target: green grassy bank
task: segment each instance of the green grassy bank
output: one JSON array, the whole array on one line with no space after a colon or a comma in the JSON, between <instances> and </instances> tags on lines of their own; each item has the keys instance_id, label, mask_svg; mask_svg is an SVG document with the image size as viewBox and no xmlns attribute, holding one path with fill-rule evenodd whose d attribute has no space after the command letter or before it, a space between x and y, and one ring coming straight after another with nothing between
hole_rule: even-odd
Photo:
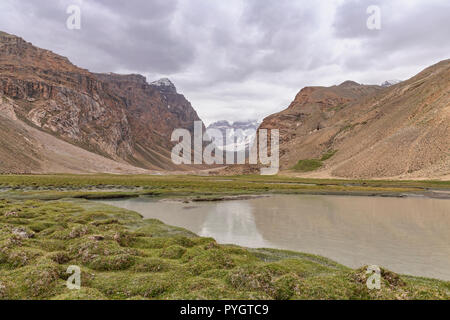
<instances>
[{"instance_id":1,"label":"green grassy bank","mask_svg":"<svg viewBox=\"0 0 450 320\"><path fill-rule=\"evenodd\" d=\"M137 195L194 196L203 197L224 195L273 193L296 194L338 194L361 195L399 195L407 193L414 193L425 194L430 188L450 190L450 181L392 181L303 179L278 176L234 176L230 177L208 176L157 176L137 175L133 176L103 175L0 175L0 189L5 188L9 191L3 194L9 197L54 200L64 197L98 199L105 198L139 196Z\"/></svg>"},{"instance_id":2,"label":"green grassy bank","mask_svg":"<svg viewBox=\"0 0 450 320\"><path fill-rule=\"evenodd\" d=\"M383 269L381 290L367 290L365 269L353 270L321 257L284 251L263 249L253 250L232 246L219 245L212 239L198 237L185 230L169 226L155 220L143 220L137 213L80 199L68 199L55 201L27 200L0 200L0 299L449 299L450 282L398 275ZM67 269L71 264L81 267L81 290L70 290L66 288Z\"/></svg>"},{"instance_id":3,"label":"green grassy bank","mask_svg":"<svg viewBox=\"0 0 450 320\"><path fill-rule=\"evenodd\" d=\"M0 178L0 299L449 299L450 282L398 275L383 269L381 290L367 290L365 269L353 270L322 257L278 250L260 249L256 250L218 244L212 239L198 237L186 230L169 226L155 220L144 220L137 213L85 200L92 199L130 197L142 195L169 196L186 196L195 199L218 199L230 195L262 194L266 193L313 194L387 195L396 196L406 193L426 193L430 189L450 190L450 182L430 181L363 181L299 179L277 176L273 177L251 176L217 177L183 176L54 175L7 175ZM67 268L71 265L82 267L81 291L66 289Z\"/></svg>"}]
</instances>

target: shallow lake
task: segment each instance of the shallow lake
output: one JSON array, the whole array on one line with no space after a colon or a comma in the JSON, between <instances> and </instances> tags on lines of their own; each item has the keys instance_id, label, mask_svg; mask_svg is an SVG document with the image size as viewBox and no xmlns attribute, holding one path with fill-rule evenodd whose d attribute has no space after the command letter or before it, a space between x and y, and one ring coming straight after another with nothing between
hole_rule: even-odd
<instances>
[{"instance_id":1,"label":"shallow lake","mask_svg":"<svg viewBox=\"0 0 450 320\"><path fill-rule=\"evenodd\" d=\"M353 268L369 265L378 265L399 273L450 280L450 200L421 197L399 198L313 195L276 195L268 197L217 202L184 203L176 201L159 201L149 198L101 201L108 204L138 212L146 218L156 218L168 224L185 228L201 236L216 238L219 243L258 248L262 247L284 249L321 255Z\"/></svg>"}]
</instances>

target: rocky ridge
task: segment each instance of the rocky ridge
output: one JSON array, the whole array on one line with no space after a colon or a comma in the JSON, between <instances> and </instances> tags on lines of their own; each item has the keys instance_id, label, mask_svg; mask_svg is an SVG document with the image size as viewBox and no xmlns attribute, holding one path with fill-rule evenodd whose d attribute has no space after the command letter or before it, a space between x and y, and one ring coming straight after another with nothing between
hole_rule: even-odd
<instances>
[{"instance_id":1,"label":"rocky ridge","mask_svg":"<svg viewBox=\"0 0 450 320\"><path fill-rule=\"evenodd\" d=\"M95 74L74 65L66 58L43 49L38 48L18 37L0 32L0 93L7 99L11 99L15 118L20 121L84 149L115 161L147 169L175 169L170 160L170 133L176 128L184 128L192 130L193 121L200 121L198 115L183 95L177 93L175 86L167 80L149 84L142 75ZM177 170L184 169L177 166Z\"/></svg>"},{"instance_id":2,"label":"rocky ridge","mask_svg":"<svg viewBox=\"0 0 450 320\"><path fill-rule=\"evenodd\" d=\"M388 87L360 85L354 82L347 81L338 86L328 87L309 87L302 89L287 109L265 119L259 128L279 129L281 138L280 153L280 162L283 170L290 170L299 160L319 159L326 154L332 152L333 156L325 161L324 166L315 172L293 174L310 177L374 178L431 179L448 179L450 172L450 60L445 60L426 69L409 80Z\"/></svg>"}]
</instances>

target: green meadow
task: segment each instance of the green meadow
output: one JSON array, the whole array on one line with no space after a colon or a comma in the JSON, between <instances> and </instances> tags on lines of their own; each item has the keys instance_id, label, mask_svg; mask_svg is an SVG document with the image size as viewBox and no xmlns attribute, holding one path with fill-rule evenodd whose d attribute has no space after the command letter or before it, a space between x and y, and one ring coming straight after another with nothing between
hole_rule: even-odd
<instances>
[{"instance_id":1,"label":"green meadow","mask_svg":"<svg viewBox=\"0 0 450 320\"><path fill-rule=\"evenodd\" d=\"M426 192L428 188L450 189L449 182L312 180L277 177L244 176L228 177L172 176L50 175L46 176L0 176L0 291L0 299L283 299L450 299L450 282L401 275L382 269L381 290L368 290L366 267L354 270L319 256L271 249L251 249L219 244L213 239L200 237L186 230L164 224L158 220L144 219L137 213L87 200L142 195L164 197L174 196L205 200L219 200L227 195L274 193L318 193L392 195ZM67 270L72 264L81 267L81 290L69 290L65 284L70 275Z\"/></svg>"}]
</instances>

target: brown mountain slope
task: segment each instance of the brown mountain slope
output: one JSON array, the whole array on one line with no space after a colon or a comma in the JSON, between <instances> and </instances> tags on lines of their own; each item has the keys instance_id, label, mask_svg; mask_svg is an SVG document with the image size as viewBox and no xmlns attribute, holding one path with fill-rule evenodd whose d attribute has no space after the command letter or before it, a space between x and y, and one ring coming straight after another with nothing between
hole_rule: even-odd
<instances>
[{"instance_id":1,"label":"brown mountain slope","mask_svg":"<svg viewBox=\"0 0 450 320\"><path fill-rule=\"evenodd\" d=\"M388 88L383 88L376 86L365 86L350 82L328 88L306 88L301 91L289 108L264 120L260 128L279 128L281 137L280 160L283 169L288 169L295 165L299 160L319 158L328 151L337 150L336 154L325 162L325 166L316 172L301 175L323 177L372 178L400 177L405 178L447 178L450 173L450 60L445 60L425 70L409 80Z\"/></svg>"},{"instance_id":2,"label":"brown mountain slope","mask_svg":"<svg viewBox=\"0 0 450 320\"><path fill-rule=\"evenodd\" d=\"M330 142L331 137L336 134L337 128L330 128L329 123L334 121L338 113L352 103L372 94L381 91L383 88L376 86L364 86L350 81L346 81L340 85L327 88L325 87L307 87L301 90L288 108L281 112L270 116L265 119L259 128L273 129L280 129L280 149L281 163L284 167L293 165L300 159L305 159L319 157ZM318 148L318 146L323 145L323 148Z\"/></svg>"},{"instance_id":3,"label":"brown mountain slope","mask_svg":"<svg viewBox=\"0 0 450 320\"><path fill-rule=\"evenodd\" d=\"M48 51L36 47L18 37L0 32L0 91L5 97L13 99L13 107L18 119L29 125L44 131L84 149L118 162L127 163L147 169L184 169L173 165L170 159L170 134L174 128L185 128L190 129L194 121L200 120L190 103L181 95L177 93L173 85L148 84L143 76L135 75L124 76L109 74L94 74L73 65L65 58Z\"/></svg>"},{"instance_id":4,"label":"brown mountain slope","mask_svg":"<svg viewBox=\"0 0 450 320\"><path fill-rule=\"evenodd\" d=\"M32 172L32 171L40 169L39 155L36 151L34 146L37 142L18 122L11 106L6 99L0 95L0 124L0 134L2 138L0 141L0 173Z\"/></svg>"},{"instance_id":5,"label":"brown mountain slope","mask_svg":"<svg viewBox=\"0 0 450 320\"><path fill-rule=\"evenodd\" d=\"M151 173L150 171L134 167L128 164L120 163L85 150L28 125L17 118L14 112L14 102L10 99L0 95L0 133L2 138L0 141L0 173L94 173L99 172L121 174L128 174Z\"/></svg>"}]
</instances>

